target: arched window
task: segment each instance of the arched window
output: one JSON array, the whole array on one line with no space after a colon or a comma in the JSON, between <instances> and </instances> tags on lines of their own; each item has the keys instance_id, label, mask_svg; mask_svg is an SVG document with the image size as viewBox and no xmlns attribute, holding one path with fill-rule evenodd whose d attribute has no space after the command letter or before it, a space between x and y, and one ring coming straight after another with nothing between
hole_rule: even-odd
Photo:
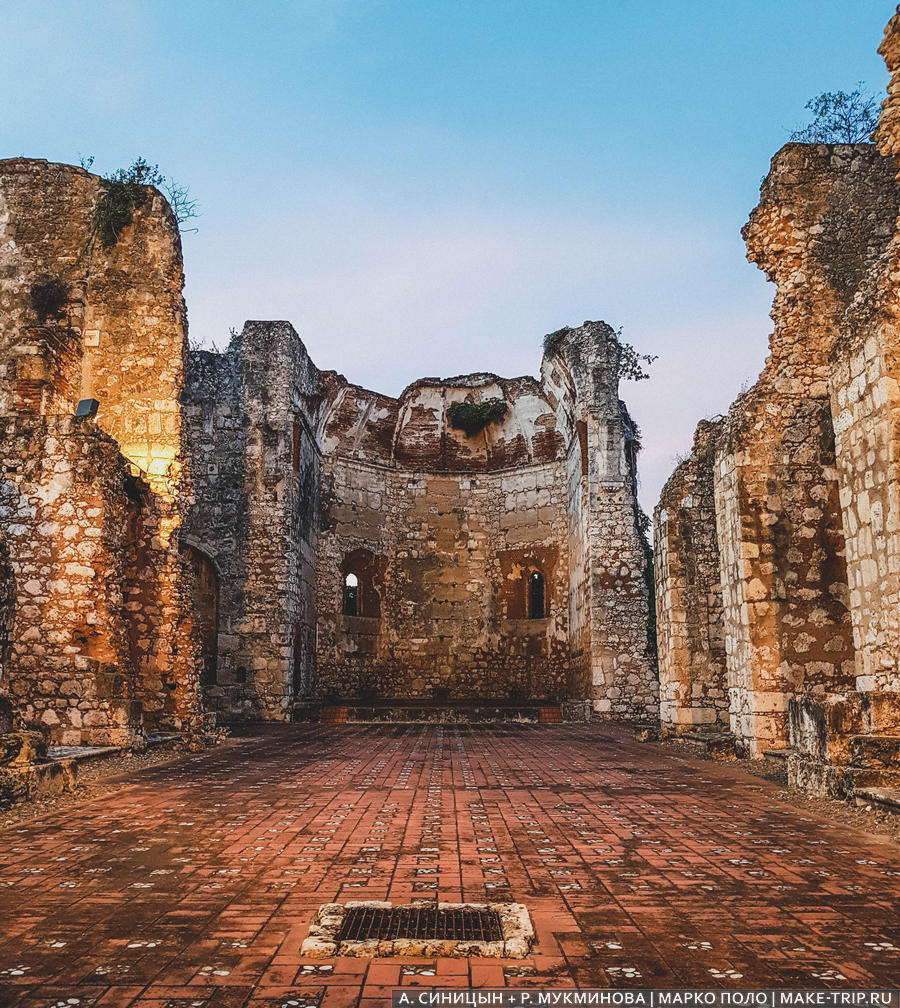
<instances>
[{"instance_id":1,"label":"arched window","mask_svg":"<svg viewBox=\"0 0 900 1008\"><path fill-rule=\"evenodd\" d=\"M529 619L543 619L545 616L545 585L543 576L539 571L534 571L529 575L528 582L528 611Z\"/></svg>"},{"instance_id":2,"label":"arched window","mask_svg":"<svg viewBox=\"0 0 900 1008\"><path fill-rule=\"evenodd\" d=\"M359 606L359 580L356 574L351 572L346 574L344 579L343 594L343 614L346 616L356 616L360 615Z\"/></svg>"}]
</instances>

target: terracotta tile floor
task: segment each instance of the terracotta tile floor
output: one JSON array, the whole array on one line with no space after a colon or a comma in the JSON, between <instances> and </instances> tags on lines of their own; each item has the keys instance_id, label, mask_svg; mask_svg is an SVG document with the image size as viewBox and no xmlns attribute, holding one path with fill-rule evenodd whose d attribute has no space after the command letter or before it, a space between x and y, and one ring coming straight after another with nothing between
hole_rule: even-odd
<instances>
[{"instance_id":1,"label":"terracotta tile floor","mask_svg":"<svg viewBox=\"0 0 900 1008\"><path fill-rule=\"evenodd\" d=\"M827 987L896 984L900 954L900 866L897 848L777 804L773 786L727 765L676 758L608 726L512 726L504 728L372 727L333 725L268 728L219 750L136 775L110 795L0 833L0 1004L65 1008L305 1006L381 1005L396 985L704 986L757 985ZM434 897L449 900L517 900L528 904L540 941L532 957L520 961L431 959L303 961L297 951L319 903L376 897L397 902Z\"/></svg>"}]
</instances>

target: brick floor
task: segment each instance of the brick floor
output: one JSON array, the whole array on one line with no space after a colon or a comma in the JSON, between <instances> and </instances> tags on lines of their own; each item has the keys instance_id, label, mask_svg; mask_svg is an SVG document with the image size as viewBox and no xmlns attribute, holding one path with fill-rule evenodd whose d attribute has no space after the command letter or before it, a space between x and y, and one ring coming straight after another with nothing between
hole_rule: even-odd
<instances>
[{"instance_id":1,"label":"brick floor","mask_svg":"<svg viewBox=\"0 0 900 1008\"><path fill-rule=\"evenodd\" d=\"M890 986L896 982L900 931L900 862L897 847L779 805L773 786L729 765L683 759L635 742L614 726L516 726L492 728L328 726L268 728L219 750L153 769L125 781L113 795L0 832L0 1004L67 1008L304 1006L382 1005L395 986L480 986ZM517 900L528 904L540 940L531 958L516 961L407 959L306 961L297 954L310 918L320 903L374 897L401 902L423 897L450 900Z\"/></svg>"}]
</instances>

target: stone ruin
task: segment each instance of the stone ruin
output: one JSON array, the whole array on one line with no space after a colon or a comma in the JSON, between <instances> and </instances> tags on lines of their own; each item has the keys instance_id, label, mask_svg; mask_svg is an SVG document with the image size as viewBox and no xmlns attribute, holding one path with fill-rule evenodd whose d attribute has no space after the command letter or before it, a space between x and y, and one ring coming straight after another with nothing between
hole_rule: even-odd
<instances>
[{"instance_id":1,"label":"stone ruin","mask_svg":"<svg viewBox=\"0 0 900 1008\"><path fill-rule=\"evenodd\" d=\"M775 154L758 203L743 231L749 256L775 285L769 356L757 383L735 401L726 416L700 422L692 451L667 482L655 512L655 534L661 721L666 731L727 731L741 753L787 752L790 781L816 791L848 796L876 785L900 785L900 464L897 433L900 414L900 323L897 294L900 277L900 162L900 13L888 24L881 50L892 78L873 144L789 144Z\"/></svg>"},{"instance_id":2,"label":"stone ruin","mask_svg":"<svg viewBox=\"0 0 900 1008\"><path fill-rule=\"evenodd\" d=\"M0 164L0 790L27 791L26 768L41 764L48 744L140 746L156 730L200 737L218 720L307 718L323 704L421 703L459 711L483 705L555 704L566 717L658 718L667 733L707 732L743 755L786 754L793 783L845 796L900 782L900 316L897 294L900 271L900 14L888 26L881 50L892 77L874 144L787 145L776 155L744 234L749 256L776 286L770 353L760 378L723 416L699 422L691 453L669 478L655 512L655 601L637 501L637 430L618 394L621 345L606 323L590 322L548 336L538 378L482 374L416 380L397 399L350 384L339 372L318 370L289 322L248 322L223 353L188 349L178 226L163 196L151 186L114 242L97 241L96 209L108 183L80 168L18 158Z\"/></svg>"},{"instance_id":3,"label":"stone ruin","mask_svg":"<svg viewBox=\"0 0 900 1008\"><path fill-rule=\"evenodd\" d=\"M617 393L621 346L609 326L598 322L553 334L543 358L540 378L503 379L487 374L417 381L395 399L352 385L339 373L319 370L287 322L248 322L223 353L188 349L179 230L161 193L148 186L132 220L110 244L98 239L95 211L108 183L81 168L19 158L0 162L0 692L9 752L29 746L140 746L153 731L202 734L215 719L306 717L326 697L443 703L552 703L569 716L655 717L658 703L655 661L648 640L647 558L636 501L636 429ZM493 416L478 430L454 427L454 408L477 413L484 403Z\"/></svg>"},{"instance_id":4,"label":"stone ruin","mask_svg":"<svg viewBox=\"0 0 900 1008\"><path fill-rule=\"evenodd\" d=\"M556 333L542 361L540 378L503 379L489 373L416 381L396 399L350 384L337 372L317 370L294 329L287 322L248 322L224 353L191 351L182 399L193 478L193 501L182 526L182 539L216 587L206 611L218 610L218 648L207 651L205 702L222 715L285 718L298 699L330 696L368 701L404 698L445 703L538 700L590 703L600 712L635 719L657 713L656 670L647 640L648 602L635 492L633 425L618 396L619 341L603 322ZM453 426L453 404L499 402L503 415L475 433Z\"/></svg>"}]
</instances>

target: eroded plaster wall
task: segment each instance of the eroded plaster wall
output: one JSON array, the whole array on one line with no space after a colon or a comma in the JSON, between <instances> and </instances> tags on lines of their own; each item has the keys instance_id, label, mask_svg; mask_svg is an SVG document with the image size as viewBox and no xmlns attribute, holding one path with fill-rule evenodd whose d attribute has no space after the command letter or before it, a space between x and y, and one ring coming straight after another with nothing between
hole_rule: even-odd
<instances>
[{"instance_id":1,"label":"eroded plaster wall","mask_svg":"<svg viewBox=\"0 0 900 1008\"><path fill-rule=\"evenodd\" d=\"M359 462L336 459L326 462L325 473L334 495L326 510L319 559L319 678L324 689L354 696L361 688L383 697L521 698L560 697L568 694L568 620L565 491L556 464L477 474L436 474L378 469ZM348 571L358 571L364 588L370 585L378 598L377 606L362 605L359 617L342 614L342 579ZM545 616L528 619L528 579L531 571L540 571L545 585ZM376 561L367 569L352 559L354 553L369 553Z\"/></svg>"},{"instance_id":2,"label":"eroded plaster wall","mask_svg":"<svg viewBox=\"0 0 900 1008\"><path fill-rule=\"evenodd\" d=\"M327 380L334 385L323 433L323 507L318 569L319 677L322 690L348 695L359 693L384 697L525 699L568 696L568 573L565 484L558 456L562 443L554 413L535 379L504 380L486 374L439 382L428 378L414 384L397 401L345 384L336 375ZM452 426L447 412L451 402L500 398L508 403L506 417L471 437ZM342 581L348 572L359 574L362 594L359 616L344 615L342 608ZM544 617L528 618L528 577L536 571L544 578Z\"/></svg>"}]
</instances>

